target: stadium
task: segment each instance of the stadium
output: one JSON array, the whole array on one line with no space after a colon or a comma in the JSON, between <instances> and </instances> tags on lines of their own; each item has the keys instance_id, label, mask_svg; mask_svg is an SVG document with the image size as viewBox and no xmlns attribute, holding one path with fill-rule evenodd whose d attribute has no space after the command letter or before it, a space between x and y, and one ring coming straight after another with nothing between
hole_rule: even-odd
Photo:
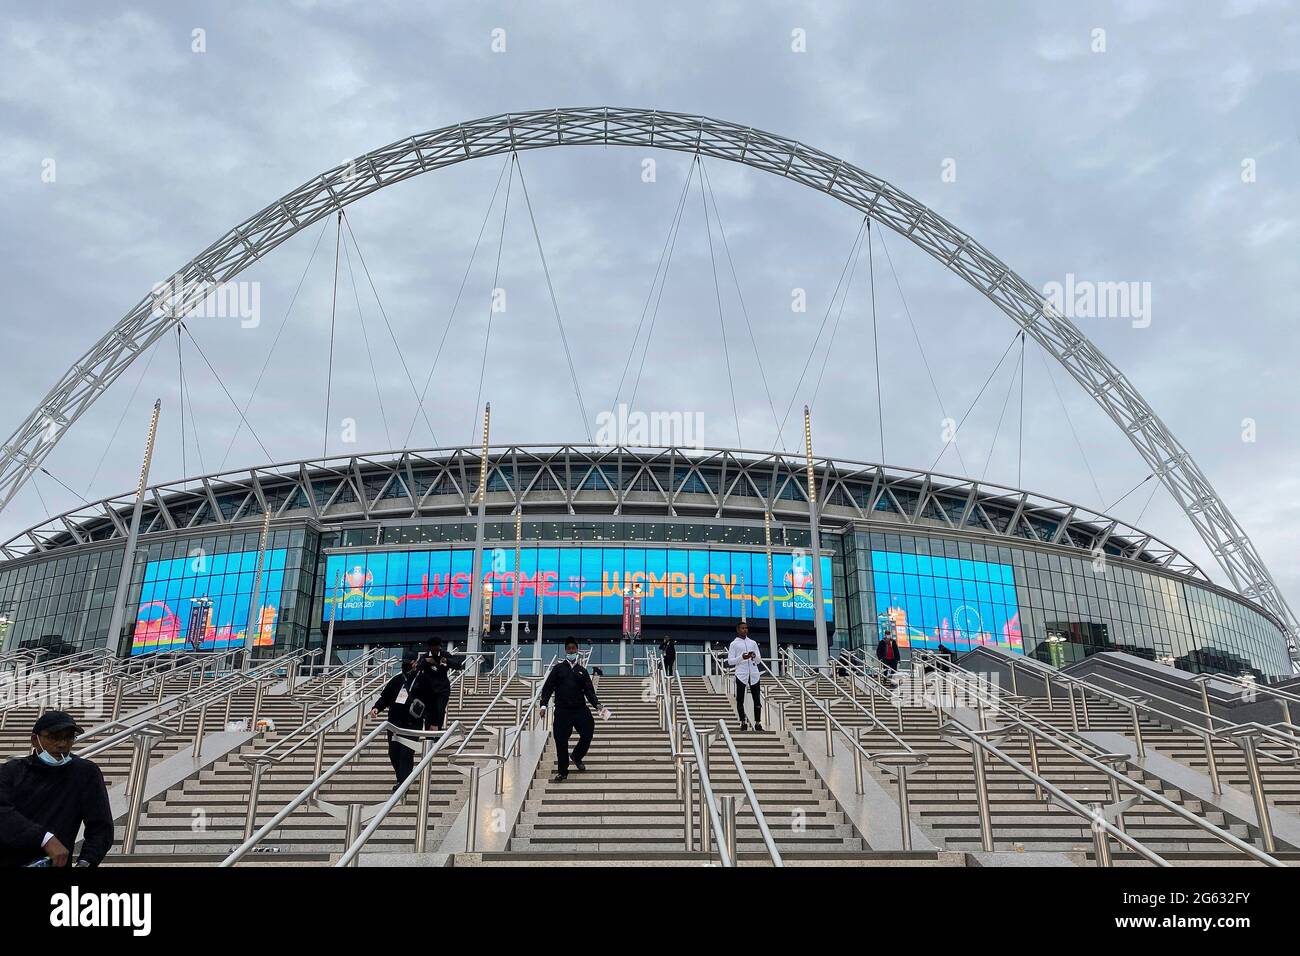
<instances>
[{"instance_id":1,"label":"stadium","mask_svg":"<svg viewBox=\"0 0 1300 956\"><path fill-rule=\"evenodd\" d=\"M896 629L903 649L992 645L1061 666L1099 651L1118 650L1194 672L1250 673L1269 681L1291 672L1284 629L1266 610L1211 582L1200 568L1168 544L1112 518L1030 492L866 463L818 460L823 578L830 651L876 646L882 621ZM286 463L151 486L142 510L122 647L133 653L237 648L253 623L258 656L326 646L330 622L341 659L366 646L414 645L434 636L465 644L482 450L458 448ZM671 637L684 647L727 642L742 616L754 622L755 635L767 634L769 533L777 640L811 657L816 644L806 555L811 541L803 456L728 450L600 448L558 445L489 448L482 581L493 589L483 645L508 644L514 616L515 512L519 511L519 640L527 646L542 632L548 660L567 634L592 647L594 664L614 664L624 653L624 589L644 584L634 642ZM57 516L3 544L0 603L8 620L6 650L42 647L67 653L104 646L133 495ZM263 521L270 516L270 532L257 605L250 608ZM202 618L191 611L206 598Z\"/></svg>"},{"instance_id":2,"label":"stadium","mask_svg":"<svg viewBox=\"0 0 1300 956\"><path fill-rule=\"evenodd\" d=\"M1011 320L1022 364L1028 339L1066 371L1124 438L1188 520L1226 585L1161 537L1078 503L965 475L817 454L810 401L797 449L744 448L724 322L720 321L737 447L708 447L697 432L593 438L532 206L527 211L551 306L587 443L494 444L482 370L470 444L330 455L335 319L331 310L321 455L150 482L162 399L155 402L136 488L53 515L0 545L0 742L10 754L31 753L31 728L57 703L58 729L103 771L108 799L91 865L234 867L274 852L273 866L926 866L1294 865L1300 858L1300 727L1294 723L1296 618L1243 527L1134 385L1061 310L984 246L914 198L849 162L785 137L703 116L601 106L496 115L406 137L318 175L232 228L156 287L70 368L0 448L0 510L37 474L62 436L136 359L175 332L179 385L183 319L257 261L312 224L335 228L334 291L347 240L370 278L343 209L382 188L466 160L496 156L525 193L519 153L546 148L631 146L690 155L686 187L698 168L719 318L723 319L703 159L753 168L816 190L857 212L871 262L872 222L909 241ZM743 620L762 653L723 651ZM885 412L877 354L875 384L882 460ZM453 654L407 657L436 638ZM876 658L877 642L893 637L903 655ZM209 361L208 366L250 433L254 429ZM78 699L58 699L67 677Z\"/></svg>"}]
</instances>

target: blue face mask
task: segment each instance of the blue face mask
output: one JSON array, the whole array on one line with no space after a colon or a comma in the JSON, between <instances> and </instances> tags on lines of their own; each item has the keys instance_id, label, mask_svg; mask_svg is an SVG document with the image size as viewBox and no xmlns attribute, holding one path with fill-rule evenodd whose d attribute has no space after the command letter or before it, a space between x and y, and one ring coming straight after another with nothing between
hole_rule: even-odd
<instances>
[{"instance_id":1,"label":"blue face mask","mask_svg":"<svg viewBox=\"0 0 1300 956\"><path fill-rule=\"evenodd\" d=\"M38 750L37 756L44 764L54 767L61 767L66 765L70 762L72 758L71 754L64 755L62 758L57 757L44 750Z\"/></svg>"},{"instance_id":2,"label":"blue face mask","mask_svg":"<svg viewBox=\"0 0 1300 956\"><path fill-rule=\"evenodd\" d=\"M570 663L576 662L579 658L579 654L575 652L573 653L566 653L566 658Z\"/></svg>"}]
</instances>

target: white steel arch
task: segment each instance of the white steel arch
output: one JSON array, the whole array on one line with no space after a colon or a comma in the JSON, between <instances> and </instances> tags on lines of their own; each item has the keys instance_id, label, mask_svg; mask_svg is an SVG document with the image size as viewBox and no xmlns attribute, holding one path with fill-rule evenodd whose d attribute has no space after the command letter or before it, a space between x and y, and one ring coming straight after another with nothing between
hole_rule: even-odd
<instances>
[{"instance_id":1,"label":"white steel arch","mask_svg":"<svg viewBox=\"0 0 1300 956\"><path fill-rule=\"evenodd\" d=\"M522 150L571 145L622 145L675 150L727 160L779 175L833 196L907 238L981 292L1056 358L1124 433L1183 510L1236 589L1285 621L1294 642L1300 626L1250 539L1188 453L1125 376L1071 321L1052 308L1042 294L980 243L901 190L854 165L791 139L704 116L628 108L569 108L486 117L404 138L320 174L231 229L139 302L61 377L0 449L0 511L9 502L66 431L139 355L213 291L302 229L381 188L459 162Z\"/></svg>"}]
</instances>

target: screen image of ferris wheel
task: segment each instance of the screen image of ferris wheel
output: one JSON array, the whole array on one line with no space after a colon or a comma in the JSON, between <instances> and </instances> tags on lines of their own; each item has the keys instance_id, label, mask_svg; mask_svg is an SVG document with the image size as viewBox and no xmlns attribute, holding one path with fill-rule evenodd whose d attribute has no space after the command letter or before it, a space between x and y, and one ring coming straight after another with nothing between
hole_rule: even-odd
<instances>
[{"instance_id":1,"label":"screen image of ferris wheel","mask_svg":"<svg viewBox=\"0 0 1300 956\"><path fill-rule=\"evenodd\" d=\"M251 625L254 632L254 646L272 646L282 592L287 551L283 548L266 550L255 610L252 605L258 553L254 551L183 557L146 563L130 653L134 655L173 650L224 650L243 646Z\"/></svg>"},{"instance_id":2,"label":"screen image of ferris wheel","mask_svg":"<svg viewBox=\"0 0 1300 956\"><path fill-rule=\"evenodd\" d=\"M871 551L872 573L877 619L882 628L891 626L901 647L932 649L941 644L953 651L965 651L977 646L996 646L1014 653L1024 653L1012 565L1006 564L882 551Z\"/></svg>"}]
</instances>

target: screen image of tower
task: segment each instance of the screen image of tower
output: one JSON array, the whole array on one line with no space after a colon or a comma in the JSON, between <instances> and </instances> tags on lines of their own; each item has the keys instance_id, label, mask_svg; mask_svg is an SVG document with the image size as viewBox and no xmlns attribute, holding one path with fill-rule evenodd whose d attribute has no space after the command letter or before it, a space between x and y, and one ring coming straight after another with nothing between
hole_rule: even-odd
<instances>
[{"instance_id":1,"label":"screen image of tower","mask_svg":"<svg viewBox=\"0 0 1300 956\"><path fill-rule=\"evenodd\" d=\"M252 595L256 573L257 551L191 556L146 563L131 651L132 655L172 650L217 650L242 647L249 627ZM265 552L255 623L254 646L272 646L282 593L286 551L282 548Z\"/></svg>"},{"instance_id":2,"label":"screen image of tower","mask_svg":"<svg viewBox=\"0 0 1300 956\"><path fill-rule=\"evenodd\" d=\"M941 643L953 651L966 650L982 645L996 646L1015 653L1024 653L1012 565L881 551L871 552L877 622L892 624L900 647L932 649Z\"/></svg>"},{"instance_id":3,"label":"screen image of tower","mask_svg":"<svg viewBox=\"0 0 1300 956\"><path fill-rule=\"evenodd\" d=\"M698 549L615 547L521 548L518 570L520 615L536 615L540 601L546 615L603 615L622 618L624 588L641 585L642 617L673 616L740 618L743 610L750 619L767 619L767 559L765 553ZM468 616L473 549L438 550L354 552L328 556L323 591L323 620L353 621ZM773 554L773 602L778 620L814 620L811 555ZM512 613L514 577L514 548L484 549L482 580L491 587L493 618ZM822 597L828 622L833 618L831 559L821 558Z\"/></svg>"}]
</instances>

